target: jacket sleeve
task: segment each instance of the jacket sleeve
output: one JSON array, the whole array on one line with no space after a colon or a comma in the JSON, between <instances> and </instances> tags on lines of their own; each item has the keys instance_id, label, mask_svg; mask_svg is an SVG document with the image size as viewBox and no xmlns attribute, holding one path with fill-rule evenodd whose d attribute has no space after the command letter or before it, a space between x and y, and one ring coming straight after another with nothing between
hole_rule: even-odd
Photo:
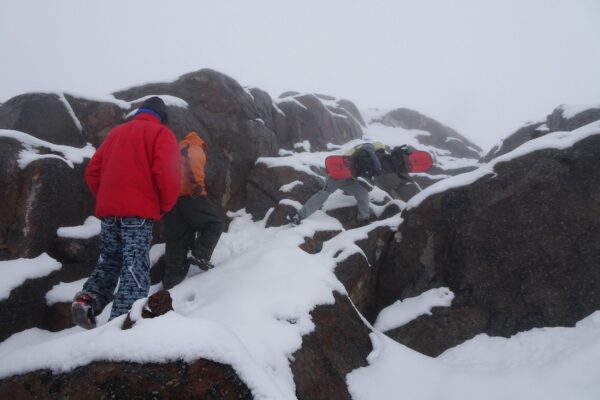
<instances>
[{"instance_id":1,"label":"jacket sleeve","mask_svg":"<svg viewBox=\"0 0 600 400\"><path fill-rule=\"evenodd\" d=\"M159 135L154 145L154 158L152 166L152 173L159 192L160 210L164 212L170 211L177 201L180 189L180 177L179 158L180 156L177 142L173 132L166 128L159 133Z\"/></svg>"},{"instance_id":2,"label":"jacket sleeve","mask_svg":"<svg viewBox=\"0 0 600 400\"><path fill-rule=\"evenodd\" d=\"M102 161L103 156L105 147L104 142L100 147L95 153L92 157L86 169L85 176L86 181L89 188L94 197L96 197L98 192L100 182Z\"/></svg>"},{"instance_id":3,"label":"jacket sleeve","mask_svg":"<svg viewBox=\"0 0 600 400\"><path fill-rule=\"evenodd\" d=\"M206 156L204 151L201 146L195 146L190 147L188 151L188 156L190 168L194 177L195 183L203 187L204 187L205 173Z\"/></svg>"}]
</instances>

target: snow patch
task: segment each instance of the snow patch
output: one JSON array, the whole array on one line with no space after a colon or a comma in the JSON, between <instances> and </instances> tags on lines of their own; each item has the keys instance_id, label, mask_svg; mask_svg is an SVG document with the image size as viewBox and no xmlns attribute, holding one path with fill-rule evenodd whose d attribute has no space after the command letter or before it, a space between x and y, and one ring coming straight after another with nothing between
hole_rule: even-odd
<instances>
[{"instance_id":1,"label":"snow patch","mask_svg":"<svg viewBox=\"0 0 600 400\"><path fill-rule=\"evenodd\" d=\"M100 234L101 230L101 222L97 217L91 216L85 220L83 225L70 227L64 227L58 228L57 232L57 236L64 238L85 239L89 239Z\"/></svg>"},{"instance_id":2,"label":"snow patch","mask_svg":"<svg viewBox=\"0 0 600 400\"><path fill-rule=\"evenodd\" d=\"M85 282L86 282L87 278L84 278L77 281L66 283L62 282L54 286L51 290L47 292L45 297L47 305L50 306L59 303L71 302L74 298L77 292L81 291Z\"/></svg>"},{"instance_id":3,"label":"snow patch","mask_svg":"<svg viewBox=\"0 0 600 400\"><path fill-rule=\"evenodd\" d=\"M130 108L132 103L141 103L148 99L152 97L157 97L161 98L164 102L166 106L170 106L188 109L189 105L186 101L178 97L170 95L148 95L129 102Z\"/></svg>"},{"instance_id":4,"label":"snow patch","mask_svg":"<svg viewBox=\"0 0 600 400\"><path fill-rule=\"evenodd\" d=\"M292 182L281 186L279 189L280 192L287 193L291 192L294 188L298 186L302 186L304 183L301 181L297 180Z\"/></svg>"},{"instance_id":5,"label":"snow patch","mask_svg":"<svg viewBox=\"0 0 600 400\"><path fill-rule=\"evenodd\" d=\"M32 259L23 258L7 261L0 261L0 300L8 299L12 290L22 285L26 280L31 279L40 278L48 275L52 272L60 269L62 264L49 256L48 254L44 253L37 257Z\"/></svg>"},{"instance_id":6,"label":"snow patch","mask_svg":"<svg viewBox=\"0 0 600 400\"><path fill-rule=\"evenodd\" d=\"M398 328L415 319L422 315L431 315L431 309L435 307L449 307L454 299L454 293L445 287L443 288L431 289L418 296L397 301L391 305L383 309L379 314L374 325L375 328L383 332Z\"/></svg>"},{"instance_id":7,"label":"snow patch","mask_svg":"<svg viewBox=\"0 0 600 400\"><path fill-rule=\"evenodd\" d=\"M95 152L95 148L89 143L84 148L79 148L68 146L54 144L40 139L20 131L12 130L0 129L0 137L12 138L19 141L25 149L20 152L18 162L20 169L25 169L30 163L40 159L49 158L53 158L58 159L66 163L69 167L74 168L74 164L80 164L87 158L91 158ZM54 152L61 153L62 157L55 154L39 154L38 148L46 148Z\"/></svg>"}]
</instances>

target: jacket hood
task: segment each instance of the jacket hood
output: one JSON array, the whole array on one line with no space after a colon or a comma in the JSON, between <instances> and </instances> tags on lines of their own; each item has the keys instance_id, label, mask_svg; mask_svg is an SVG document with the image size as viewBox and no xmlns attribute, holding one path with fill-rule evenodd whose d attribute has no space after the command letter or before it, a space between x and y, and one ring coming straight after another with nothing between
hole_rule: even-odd
<instances>
[{"instance_id":1,"label":"jacket hood","mask_svg":"<svg viewBox=\"0 0 600 400\"><path fill-rule=\"evenodd\" d=\"M206 149L207 146L204 140L195 132L189 132L185 137L179 144L180 151L181 150L194 145L199 146L200 146L205 149Z\"/></svg>"}]
</instances>

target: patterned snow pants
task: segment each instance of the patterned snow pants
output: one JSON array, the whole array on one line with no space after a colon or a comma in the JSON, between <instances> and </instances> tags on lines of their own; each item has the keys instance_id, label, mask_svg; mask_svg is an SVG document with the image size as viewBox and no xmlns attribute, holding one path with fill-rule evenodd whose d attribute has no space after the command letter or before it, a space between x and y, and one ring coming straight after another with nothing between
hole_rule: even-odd
<instances>
[{"instance_id":1,"label":"patterned snow pants","mask_svg":"<svg viewBox=\"0 0 600 400\"><path fill-rule=\"evenodd\" d=\"M149 251L152 238L153 220L137 217L108 217L101 220L101 237L102 245L100 255L95 269L84 285L83 290L91 293L98 299L102 310L112 299L113 303L110 318L111 319L128 312L135 301L148 295L150 283L150 272ZM115 292L118 281L118 288Z\"/></svg>"}]
</instances>

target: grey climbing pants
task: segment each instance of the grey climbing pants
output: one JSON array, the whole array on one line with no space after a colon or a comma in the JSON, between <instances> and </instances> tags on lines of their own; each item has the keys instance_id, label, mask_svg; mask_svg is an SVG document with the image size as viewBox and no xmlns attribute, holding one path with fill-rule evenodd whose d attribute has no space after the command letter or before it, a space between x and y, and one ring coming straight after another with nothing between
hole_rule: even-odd
<instances>
[{"instance_id":1,"label":"grey climbing pants","mask_svg":"<svg viewBox=\"0 0 600 400\"><path fill-rule=\"evenodd\" d=\"M301 219L305 219L321 208L329 196L340 188L345 194L353 196L357 201L357 219L360 221L368 220L370 215L369 200L368 192L355 178L341 179L334 179L328 177L322 190L313 195L298 212Z\"/></svg>"}]
</instances>

